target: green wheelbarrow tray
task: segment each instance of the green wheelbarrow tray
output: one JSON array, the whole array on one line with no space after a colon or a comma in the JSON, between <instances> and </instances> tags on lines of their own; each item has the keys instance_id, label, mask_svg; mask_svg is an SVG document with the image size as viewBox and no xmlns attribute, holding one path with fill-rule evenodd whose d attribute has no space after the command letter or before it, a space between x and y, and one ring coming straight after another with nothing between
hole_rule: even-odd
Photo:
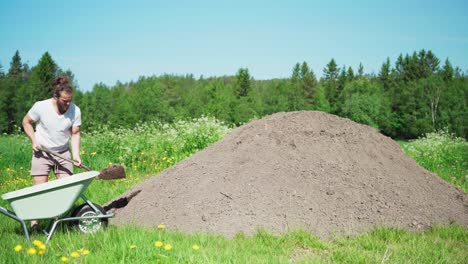
<instances>
[{"instance_id":1,"label":"green wheelbarrow tray","mask_svg":"<svg viewBox=\"0 0 468 264\"><path fill-rule=\"evenodd\" d=\"M108 214L98 205L93 203L86 198L83 193L89 185L100 173L96 171L88 171L34 186L28 187L2 195L3 200L8 201L13 210L13 213L0 205L0 213L1 213L21 223L27 239L30 240L25 221L30 220L51 219L49 226L45 231L47 238L46 243L50 240L56 228L58 223L65 221L77 221L84 226L79 225L80 230L85 233L91 233L96 231L96 227L90 228L85 227L91 223L99 224L98 229L100 228L101 220L107 219L113 217L113 214ZM87 203L76 209L75 212L80 211L80 216L74 216L68 217L68 213L71 212L75 203L80 197ZM86 209L88 210L77 210L79 209ZM87 208L82 207L87 205Z\"/></svg>"}]
</instances>

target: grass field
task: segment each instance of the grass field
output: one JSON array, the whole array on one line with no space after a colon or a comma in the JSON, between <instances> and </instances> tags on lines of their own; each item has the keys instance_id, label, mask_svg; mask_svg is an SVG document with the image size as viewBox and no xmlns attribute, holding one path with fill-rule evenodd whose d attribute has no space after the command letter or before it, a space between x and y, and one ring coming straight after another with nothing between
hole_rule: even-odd
<instances>
[{"instance_id":1,"label":"grass field","mask_svg":"<svg viewBox=\"0 0 468 264\"><path fill-rule=\"evenodd\" d=\"M48 245L43 245L44 235L33 234L34 244L27 243L17 222L0 215L0 263L216 263L468 263L468 228L455 225L432 228L423 232L413 233L407 231L382 227L356 237L338 237L322 240L302 230L292 231L279 237L260 230L251 238L240 233L231 239L209 234L186 234L170 231L170 222L156 229L151 229L133 226L118 228L111 226L103 232L92 235L84 235L66 226L62 226ZM213 119L202 118L194 120L178 122L172 125L153 123L139 125L135 129L109 130L103 127L99 133L82 134L82 158L84 163L97 170L114 163L125 164L128 179L116 181L94 181L85 194L94 202L103 204L122 193L146 178L153 175L217 141L230 131L229 127ZM467 156L468 146L465 140L454 138L444 133L436 133L412 142L399 142L403 149L420 164L443 178L467 191ZM29 140L23 135L0 136L0 194L32 185L29 171L31 152ZM0 205L9 208L5 201L0 200Z\"/></svg>"}]
</instances>

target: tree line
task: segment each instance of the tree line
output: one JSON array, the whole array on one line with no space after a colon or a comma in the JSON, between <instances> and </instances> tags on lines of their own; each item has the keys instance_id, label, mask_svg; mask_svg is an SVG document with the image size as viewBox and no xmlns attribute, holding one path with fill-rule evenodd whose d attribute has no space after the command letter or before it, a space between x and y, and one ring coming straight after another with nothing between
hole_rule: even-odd
<instances>
[{"instance_id":1,"label":"tree line","mask_svg":"<svg viewBox=\"0 0 468 264\"><path fill-rule=\"evenodd\" d=\"M95 84L92 90L84 92L78 89L74 92L74 101L82 110L83 130L90 131L97 129L104 124L111 128L122 127L131 127L140 122L152 121L171 122L178 119L194 118L204 115L212 116L229 123L237 125L247 122L251 119L282 111L313 110L323 111L349 118L357 122L373 126L388 136L401 139L411 139L436 130L444 129L466 139L468 135L468 112L467 108L468 78L460 68L452 66L448 58L442 64L432 51L421 50L412 54L401 54L392 66L389 58L383 62L378 74L365 73L363 65L359 65L356 72L351 66L340 66L333 58L324 68L322 77L318 79L313 71L306 62L294 64L290 78L263 80L255 80L250 74L248 68L240 68L235 75L205 78L201 76L197 78L190 74L184 75L166 75L141 77L137 80L125 83L118 82L111 87L101 83ZM53 79L60 75L67 75L77 88L72 70L62 70L47 51L40 59L37 65L31 67L22 63L18 50L12 58L9 69L6 73L0 64L0 133L14 133L21 130L21 120L34 102L52 97L51 84Z\"/></svg>"}]
</instances>

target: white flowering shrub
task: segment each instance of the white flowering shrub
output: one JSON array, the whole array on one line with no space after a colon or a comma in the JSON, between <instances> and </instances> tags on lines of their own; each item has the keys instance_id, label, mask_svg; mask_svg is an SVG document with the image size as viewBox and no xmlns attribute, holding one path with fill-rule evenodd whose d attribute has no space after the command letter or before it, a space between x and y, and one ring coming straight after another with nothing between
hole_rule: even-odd
<instances>
[{"instance_id":1,"label":"white flowering shrub","mask_svg":"<svg viewBox=\"0 0 468 264\"><path fill-rule=\"evenodd\" d=\"M166 168L217 141L229 132L231 128L222 122L210 117L201 117L196 119L186 120L180 120L171 124L163 124L159 122L138 123L133 129L109 129L103 126L99 131L83 134L82 154L91 166L102 166L111 163L118 163L122 164L131 170L148 173L154 173Z\"/></svg>"},{"instance_id":2,"label":"white flowering shrub","mask_svg":"<svg viewBox=\"0 0 468 264\"><path fill-rule=\"evenodd\" d=\"M446 180L464 189L465 191L468 190L467 182L468 176L468 142L463 138L459 138L445 131L440 131L433 133L429 133L419 139L411 141L403 146L404 151L420 165L428 170L437 174Z\"/></svg>"}]
</instances>

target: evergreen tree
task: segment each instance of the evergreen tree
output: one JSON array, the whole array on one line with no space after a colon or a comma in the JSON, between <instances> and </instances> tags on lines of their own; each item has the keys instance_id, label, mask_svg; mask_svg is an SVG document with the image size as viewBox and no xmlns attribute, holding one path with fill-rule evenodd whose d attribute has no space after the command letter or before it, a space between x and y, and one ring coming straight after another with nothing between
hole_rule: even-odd
<instances>
[{"instance_id":1,"label":"evergreen tree","mask_svg":"<svg viewBox=\"0 0 468 264\"><path fill-rule=\"evenodd\" d=\"M346 67L345 65L341 68L341 72L337 82L337 86L336 95L338 98L340 97L341 93L345 86L348 80L348 77L346 71ZM337 108L339 112L340 105L337 105Z\"/></svg>"},{"instance_id":2,"label":"evergreen tree","mask_svg":"<svg viewBox=\"0 0 468 264\"><path fill-rule=\"evenodd\" d=\"M281 95L279 96L286 98L286 102L280 102L286 106L283 111L296 111L304 108L305 102L304 80L304 76L306 76L308 72L308 66L306 62L304 62L301 64L298 63L294 66L290 84L286 90L281 90ZM280 88L284 88L281 85Z\"/></svg>"},{"instance_id":3,"label":"evergreen tree","mask_svg":"<svg viewBox=\"0 0 468 264\"><path fill-rule=\"evenodd\" d=\"M39 61L37 66L33 69L32 74L33 83L37 86L34 88L35 92L34 100L42 100L51 97L53 94L52 81L58 76L58 72L59 68L48 52L45 52Z\"/></svg>"},{"instance_id":4,"label":"evergreen tree","mask_svg":"<svg viewBox=\"0 0 468 264\"><path fill-rule=\"evenodd\" d=\"M430 108L425 99L425 94L424 87L419 81L412 81L407 83L402 83L397 95L396 105L397 109L395 111L399 118L399 124L396 131L398 137L406 139L412 139L429 132L433 132L433 128L431 120Z\"/></svg>"},{"instance_id":5,"label":"evergreen tree","mask_svg":"<svg viewBox=\"0 0 468 264\"><path fill-rule=\"evenodd\" d=\"M297 104L299 99L303 97L304 95L302 91L302 73L303 69L301 69L301 64L297 62L293 68L291 79L291 84L287 86L279 86L280 90L276 91L278 96L286 98L286 100L282 100L279 102L275 102L280 105L281 103L283 111L287 111L290 109L294 110L298 110ZM290 89L284 90L280 88L288 87Z\"/></svg>"},{"instance_id":6,"label":"evergreen tree","mask_svg":"<svg viewBox=\"0 0 468 264\"><path fill-rule=\"evenodd\" d=\"M348 69L346 76L347 74L347 78L349 82L354 80L355 78L354 72L351 66L349 66Z\"/></svg>"},{"instance_id":7,"label":"evergreen tree","mask_svg":"<svg viewBox=\"0 0 468 264\"><path fill-rule=\"evenodd\" d=\"M336 105L335 105L337 98L337 80L339 76L340 70L337 66L337 65L334 59L332 58L331 60L326 66L323 71L324 72L325 90L325 96L328 102L330 103L331 107L333 113L336 113Z\"/></svg>"},{"instance_id":8,"label":"evergreen tree","mask_svg":"<svg viewBox=\"0 0 468 264\"><path fill-rule=\"evenodd\" d=\"M6 114L7 123L3 127L4 132L11 133L15 130L15 118L16 113L15 109L14 100L15 94L19 93L18 92L20 87L24 85L25 81L23 74L23 65L21 61L21 57L18 50L16 51L10 63L10 68L7 75L3 89L2 96L3 100L2 107L0 110ZM17 122L16 126L18 126Z\"/></svg>"},{"instance_id":9,"label":"evergreen tree","mask_svg":"<svg viewBox=\"0 0 468 264\"><path fill-rule=\"evenodd\" d=\"M429 77L431 73L428 63L427 58L427 54L425 50L423 48L418 54L418 58L416 59L414 58L417 71L416 71L415 75L415 79L418 79L425 78Z\"/></svg>"},{"instance_id":10,"label":"evergreen tree","mask_svg":"<svg viewBox=\"0 0 468 264\"><path fill-rule=\"evenodd\" d=\"M426 52L423 48L416 56L414 52L413 56L411 57L411 61L414 68L412 68L412 80L418 80L423 78L427 78L439 71L439 65L440 61L430 50Z\"/></svg>"},{"instance_id":11,"label":"evergreen tree","mask_svg":"<svg viewBox=\"0 0 468 264\"><path fill-rule=\"evenodd\" d=\"M21 125L21 121L23 117L36 101L44 100L53 96L52 89L52 82L57 77L58 67L48 52L43 54L36 66L32 68L30 80L18 87L19 92L15 94L14 101L16 125Z\"/></svg>"},{"instance_id":12,"label":"evergreen tree","mask_svg":"<svg viewBox=\"0 0 468 264\"><path fill-rule=\"evenodd\" d=\"M421 70L422 66L419 61L419 58L417 52L415 51L412 56L407 55L405 58L405 63L407 68L405 72L406 76L406 81L414 81L420 79L423 71Z\"/></svg>"},{"instance_id":13,"label":"evergreen tree","mask_svg":"<svg viewBox=\"0 0 468 264\"><path fill-rule=\"evenodd\" d=\"M251 89L251 78L249 72L247 68L240 68L236 75L236 83L235 94L237 98L249 96L248 95Z\"/></svg>"},{"instance_id":14,"label":"evergreen tree","mask_svg":"<svg viewBox=\"0 0 468 264\"><path fill-rule=\"evenodd\" d=\"M339 75L340 69L338 68L336 63L334 59L332 58L331 60L326 66L323 71L324 73L325 80L334 80L336 81Z\"/></svg>"},{"instance_id":15,"label":"evergreen tree","mask_svg":"<svg viewBox=\"0 0 468 264\"><path fill-rule=\"evenodd\" d=\"M22 78L25 80L29 80L31 74L31 70L28 64L24 63L22 67Z\"/></svg>"},{"instance_id":16,"label":"evergreen tree","mask_svg":"<svg viewBox=\"0 0 468 264\"><path fill-rule=\"evenodd\" d=\"M300 79L304 80L303 79L309 74L309 69L308 65L305 61L301 64L300 75Z\"/></svg>"},{"instance_id":17,"label":"evergreen tree","mask_svg":"<svg viewBox=\"0 0 468 264\"><path fill-rule=\"evenodd\" d=\"M301 71L301 67L299 63L296 63L293 69L292 75L291 79L293 83L295 83L299 82L300 78Z\"/></svg>"},{"instance_id":18,"label":"evergreen tree","mask_svg":"<svg viewBox=\"0 0 468 264\"><path fill-rule=\"evenodd\" d=\"M361 78L364 76L364 68L361 62L358 67L358 77Z\"/></svg>"},{"instance_id":19,"label":"evergreen tree","mask_svg":"<svg viewBox=\"0 0 468 264\"><path fill-rule=\"evenodd\" d=\"M429 70L430 75L437 73L439 71L439 67L440 61L432 52L430 49L427 53L426 58L425 57L426 64Z\"/></svg>"},{"instance_id":20,"label":"evergreen tree","mask_svg":"<svg viewBox=\"0 0 468 264\"><path fill-rule=\"evenodd\" d=\"M448 58L445 61L444 67L443 68L441 72L442 78L445 82L449 82L452 81L454 74L454 70Z\"/></svg>"},{"instance_id":21,"label":"evergreen tree","mask_svg":"<svg viewBox=\"0 0 468 264\"><path fill-rule=\"evenodd\" d=\"M8 74L9 77L12 78L20 78L22 75L22 67L21 58L19 54L19 51L17 50L12 58L12 60L10 64L10 68Z\"/></svg>"},{"instance_id":22,"label":"evergreen tree","mask_svg":"<svg viewBox=\"0 0 468 264\"><path fill-rule=\"evenodd\" d=\"M405 73L405 69L403 56L404 55L400 54L397 59L395 65L395 70L396 76L399 81L403 81L404 73Z\"/></svg>"},{"instance_id":23,"label":"evergreen tree","mask_svg":"<svg viewBox=\"0 0 468 264\"><path fill-rule=\"evenodd\" d=\"M379 73L378 77L383 86L385 92L389 90L390 82L391 67L389 58L387 58L386 62L382 64L381 69Z\"/></svg>"},{"instance_id":24,"label":"evergreen tree","mask_svg":"<svg viewBox=\"0 0 468 264\"><path fill-rule=\"evenodd\" d=\"M301 75L300 73L302 84L302 93L305 97L305 102L309 107L313 105L314 104L315 94L315 90L317 83L316 77L314 73L308 66L306 62L303 62L301 66ZM308 107L304 105L306 108Z\"/></svg>"}]
</instances>

